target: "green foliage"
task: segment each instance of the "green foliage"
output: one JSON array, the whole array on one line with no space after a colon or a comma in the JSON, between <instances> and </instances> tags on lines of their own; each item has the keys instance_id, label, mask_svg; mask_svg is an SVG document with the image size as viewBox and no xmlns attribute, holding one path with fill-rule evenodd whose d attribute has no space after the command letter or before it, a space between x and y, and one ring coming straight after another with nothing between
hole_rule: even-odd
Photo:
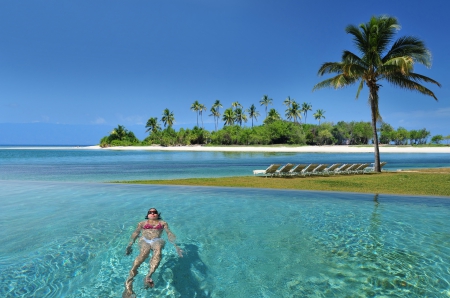
<instances>
[{"instance_id":1,"label":"green foliage","mask_svg":"<svg viewBox=\"0 0 450 298\"><path fill-rule=\"evenodd\" d=\"M133 132L129 131L124 127L126 126L118 125L118 127L113 129L109 136L106 136L101 139L100 144L101 147L118 146L129 146L140 145L140 142L136 137Z\"/></svg>"},{"instance_id":2,"label":"green foliage","mask_svg":"<svg viewBox=\"0 0 450 298\"><path fill-rule=\"evenodd\" d=\"M440 144L440 142L444 140L444 137L441 135L436 135L432 137L431 142L435 144Z\"/></svg>"},{"instance_id":3,"label":"green foliage","mask_svg":"<svg viewBox=\"0 0 450 298\"><path fill-rule=\"evenodd\" d=\"M150 118L146 126L151 134L141 142L137 139L133 132L127 130L124 126L120 125L111 132L109 136L103 137L100 141L100 147L119 146L139 146L158 145L165 146L214 144L215 145L265 145L284 144L307 145L338 145L342 144L359 145L368 144L373 137L370 122L348 122L341 121L336 124L326 122L319 125L311 124L302 124L285 120L277 119L275 110L271 108L271 116L267 117L263 125L251 127L242 127L236 124L226 125L221 129L211 132L195 125L194 129L187 129L181 128L178 132L169 126L163 130L157 129L152 130L155 126L154 118ZM399 145L410 143L415 145L425 144L430 132L425 129L408 131L400 126L396 131L388 123L382 123L380 131L380 139L388 143L392 140ZM444 140L449 140L450 136L438 138L435 137L432 141L437 144Z\"/></svg>"}]
</instances>

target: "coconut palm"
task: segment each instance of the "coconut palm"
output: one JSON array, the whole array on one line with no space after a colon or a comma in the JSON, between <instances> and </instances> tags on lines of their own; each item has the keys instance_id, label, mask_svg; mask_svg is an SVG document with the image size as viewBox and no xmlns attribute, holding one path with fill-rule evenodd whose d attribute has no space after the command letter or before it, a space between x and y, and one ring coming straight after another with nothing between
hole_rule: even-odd
<instances>
[{"instance_id":1,"label":"coconut palm","mask_svg":"<svg viewBox=\"0 0 450 298\"><path fill-rule=\"evenodd\" d=\"M213 103L212 107L216 108L218 112L220 112L220 108L221 108L223 107L221 103L220 104L220 100L215 100L214 105Z\"/></svg>"},{"instance_id":2,"label":"coconut palm","mask_svg":"<svg viewBox=\"0 0 450 298\"><path fill-rule=\"evenodd\" d=\"M235 121L237 124L238 122L240 126L242 126L242 122L247 122L247 115L245 115L245 113L242 108L236 108L234 112L235 112Z\"/></svg>"},{"instance_id":3,"label":"coconut palm","mask_svg":"<svg viewBox=\"0 0 450 298\"><path fill-rule=\"evenodd\" d=\"M325 112L325 111L321 109L319 109L316 111L317 112L313 114L314 118L319 121L319 126L320 124L321 117L322 118L326 119L325 118L324 114Z\"/></svg>"},{"instance_id":4,"label":"coconut palm","mask_svg":"<svg viewBox=\"0 0 450 298\"><path fill-rule=\"evenodd\" d=\"M166 108L163 112L163 117L161 119L164 125L164 127L169 126L167 127L172 127L172 126L175 122L174 114L170 110Z\"/></svg>"},{"instance_id":5,"label":"coconut palm","mask_svg":"<svg viewBox=\"0 0 450 298\"><path fill-rule=\"evenodd\" d=\"M301 111L303 112L305 119L304 118L304 122L306 125L306 120L308 111L312 111L312 105L308 103L304 102L303 104L302 102Z\"/></svg>"},{"instance_id":6,"label":"coconut palm","mask_svg":"<svg viewBox=\"0 0 450 298\"><path fill-rule=\"evenodd\" d=\"M268 117L267 110L267 106L272 103L273 100L272 99L267 96L269 95L264 95L260 101L260 105L264 105L265 106L266 118Z\"/></svg>"},{"instance_id":7,"label":"coconut palm","mask_svg":"<svg viewBox=\"0 0 450 298\"><path fill-rule=\"evenodd\" d=\"M349 51L344 51L340 62L327 62L322 65L317 73L321 76L328 73L338 74L315 85L313 90L329 87L337 89L359 82L356 97L357 99L365 83L369 90L368 100L371 110L371 120L372 124L375 162L374 170L380 173L380 163L376 122L380 120L378 91L381 86L379 82L384 80L393 85L405 89L413 90L437 99L433 92L419 83L426 82L441 86L438 82L428 77L413 72L415 62L427 66L431 67L431 53L420 39L410 36L400 37L394 41L394 34L401 28L396 18L388 16L374 16L366 23L358 26L350 25L346 27L346 32L353 36L353 40L359 52L360 56Z\"/></svg>"},{"instance_id":8,"label":"coconut palm","mask_svg":"<svg viewBox=\"0 0 450 298\"><path fill-rule=\"evenodd\" d=\"M202 128L204 128L203 126L203 122L202 115L203 111L206 111L207 109L205 105L201 104L199 104L199 109L198 111L200 115L202 123Z\"/></svg>"},{"instance_id":9,"label":"coconut palm","mask_svg":"<svg viewBox=\"0 0 450 298\"><path fill-rule=\"evenodd\" d=\"M217 132L218 120L221 114L220 113L218 110L218 107L213 106L210 110L211 114L208 116L212 116L214 117L215 129Z\"/></svg>"},{"instance_id":10,"label":"coconut palm","mask_svg":"<svg viewBox=\"0 0 450 298\"><path fill-rule=\"evenodd\" d=\"M229 108L224 111L222 120L224 121L224 125L233 125L235 120L235 113L233 109L231 108Z\"/></svg>"},{"instance_id":11,"label":"coconut palm","mask_svg":"<svg viewBox=\"0 0 450 298\"><path fill-rule=\"evenodd\" d=\"M297 122L296 120L297 118L301 119L301 112L300 107L297 102L293 101L291 101L291 103L289 107L286 110L285 116L286 116L288 120L293 119L293 122Z\"/></svg>"},{"instance_id":12,"label":"coconut palm","mask_svg":"<svg viewBox=\"0 0 450 298\"><path fill-rule=\"evenodd\" d=\"M126 137L128 132L124 125L118 125L118 127L113 129L111 133L111 135L114 135L116 139L122 140Z\"/></svg>"},{"instance_id":13,"label":"coconut palm","mask_svg":"<svg viewBox=\"0 0 450 298\"><path fill-rule=\"evenodd\" d=\"M270 109L266 118L267 119L271 121L280 120L281 120L281 117L279 113L273 108L271 109Z\"/></svg>"},{"instance_id":14,"label":"coconut palm","mask_svg":"<svg viewBox=\"0 0 450 298\"><path fill-rule=\"evenodd\" d=\"M160 130L161 129L159 123L158 125L158 121L157 117L150 117L147 122L145 127L147 128L146 132L154 133Z\"/></svg>"},{"instance_id":15,"label":"coconut palm","mask_svg":"<svg viewBox=\"0 0 450 298\"><path fill-rule=\"evenodd\" d=\"M247 108L247 114L248 112L249 116L252 120L252 128L253 126L253 120L254 118L257 122L257 117L261 116L260 115L258 111L257 111L255 106L253 103L248 110Z\"/></svg>"},{"instance_id":16,"label":"coconut palm","mask_svg":"<svg viewBox=\"0 0 450 298\"><path fill-rule=\"evenodd\" d=\"M288 96L283 102L284 105L288 108L291 106L292 102L296 101L295 100L290 98L290 96Z\"/></svg>"},{"instance_id":17,"label":"coconut palm","mask_svg":"<svg viewBox=\"0 0 450 298\"><path fill-rule=\"evenodd\" d=\"M198 119L199 111L201 107L201 104L196 100L191 106L190 108L191 110L196 112L197 116L197 127L198 125Z\"/></svg>"},{"instance_id":18,"label":"coconut palm","mask_svg":"<svg viewBox=\"0 0 450 298\"><path fill-rule=\"evenodd\" d=\"M239 108L243 108L243 106L237 101L232 103L232 107L236 109Z\"/></svg>"}]
</instances>

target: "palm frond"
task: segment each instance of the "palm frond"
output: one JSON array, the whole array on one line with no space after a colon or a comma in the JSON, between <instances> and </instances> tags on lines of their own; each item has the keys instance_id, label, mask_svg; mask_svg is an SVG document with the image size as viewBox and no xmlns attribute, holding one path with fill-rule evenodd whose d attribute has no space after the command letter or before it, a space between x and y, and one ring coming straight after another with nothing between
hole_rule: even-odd
<instances>
[{"instance_id":1,"label":"palm frond","mask_svg":"<svg viewBox=\"0 0 450 298\"><path fill-rule=\"evenodd\" d=\"M340 74L334 77L323 81L317 84L313 87L313 91L324 88L328 87L336 89L342 88L351 85L358 79L346 76L344 74Z\"/></svg>"},{"instance_id":2,"label":"palm frond","mask_svg":"<svg viewBox=\"0 0 450 298\"><path fill-rule=\"evenodd\" d=\"M367 35L365 30L361 26L365 26L362 24L359 28L356 26L352 25L348 25L345 29L346 33L353 35L353 39L355 43L355 44L360 52L363 53L366 51L367 45ZM361 27L362 30L360 30Z\"/></svg>"},{"instance_id":3,"label":"palm frond","mask_svg":"<svg viewBox=\"0 0 450 298\"><path fill-rule=\"evenodd\" d=\"M342 65L345 63L339 62L327 62L323 64L322 65L318 71L318 75L321 76L327 73L342 73Z\"/></svg>"},{"instance_id":4,"label":"palm frond","mask_svg":"<svg viewBox=\"0 0 450 298\"><path fill-rule=\"evenodd\" d=\"M359 84L356 96L356 99L358 99L361 91L363 88L364 84L364 80L362 78Z\"/></svg>"},{"instance_id":5,"label":"palm frond","mask_svg":"<svg viewBox=\"0 0 450 298\"><path fill-rule=\"evenodd\" d=\"M385 62L382 66L378 68L378 72L382 73L385 72L393 72L391 71L399 72L404 75L405 75L412 71L413 70L414 62L412 58L408 56L403 56L401 57L393 58ZM390 67L393 66L395 67Z\"/></svg>"},{"instance_id":6,"label":"palm frond","mask_svg":"<svg viewBox=\"0 0 450 298\"><path fill-rule=\"evenodd\" d=\"M343 62L352 64L356 64L361 66L366 67L367 65L360 57L349 51L345 50L343 51L342 60Z\"/></svg>"},{"instance_id":7,"label":"palm frond","mask_svg":"<svg viewBox=\"0 0 450 298\"><path fill-rule=\"evenodd\" d=\"M393 75L385 77L384 79L395 86L405 89L408 89L413 91L417 91L425 95L432 96L435 100L439 100L437 98L432 91L422 85L411 79L411 73L409 76ZM430 80L432 79L426 78ZM423 77L422 80L424 80Z\"/></svg>"},{"instance_id":8,"label":"palm frond","mask_svg":"<svg viewBox=\"0 0 450 298\"><path fill-rule=\"evenodd\" d=\"M389 51L383 59L383 63L384 62L396 57L406 56L410 56L416 62L424 65L427 67L431 67L431 53L427 49L423 41L422 41L417 38L409 36L405 36L400 38L396 40Z\"/></svg>"}]
</instances>

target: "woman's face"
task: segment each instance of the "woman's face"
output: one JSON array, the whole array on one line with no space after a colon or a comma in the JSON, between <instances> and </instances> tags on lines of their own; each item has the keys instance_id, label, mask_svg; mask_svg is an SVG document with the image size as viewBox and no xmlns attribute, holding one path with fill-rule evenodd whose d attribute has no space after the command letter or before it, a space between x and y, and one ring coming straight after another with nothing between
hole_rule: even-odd
<instances>
[{"instance_id":1,"label":"woman's face","mask_svg":"<svg viewBox=\"0 0 450 298\"><path fill-rule=\"evenodd\" d=\"M156 209L150 209L148 214L148 218L151 219L158 219L158 214Z\"/></svg>"}]
</instances>

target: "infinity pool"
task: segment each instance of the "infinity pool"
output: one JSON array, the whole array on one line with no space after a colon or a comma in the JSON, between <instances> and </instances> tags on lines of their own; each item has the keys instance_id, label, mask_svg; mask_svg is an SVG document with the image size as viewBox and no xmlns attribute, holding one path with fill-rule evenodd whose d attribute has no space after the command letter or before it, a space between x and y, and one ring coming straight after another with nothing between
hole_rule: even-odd
<instances>
[{"instance_id":1,"label":"infinity pool","mask_svg":"<svg viewBox=\"0 0 450 298\"><path fill-rule=\"evenodd\" d=\"M124 252L131 233L150 207L157 207L178 237L178 242L188 255L179 259L173 247L168 243L160 266L154 275L155 289L144 290L142 281L148 269L148 261L142 265L135 283L137 297L381 297L450 297L450 200L443 198L271 190L123 185L89 183L0 181L0 240L0 297L120 297L132 262L138 251L136 244L132 256L125 256Z\"/></svg>"}]
</instances>

